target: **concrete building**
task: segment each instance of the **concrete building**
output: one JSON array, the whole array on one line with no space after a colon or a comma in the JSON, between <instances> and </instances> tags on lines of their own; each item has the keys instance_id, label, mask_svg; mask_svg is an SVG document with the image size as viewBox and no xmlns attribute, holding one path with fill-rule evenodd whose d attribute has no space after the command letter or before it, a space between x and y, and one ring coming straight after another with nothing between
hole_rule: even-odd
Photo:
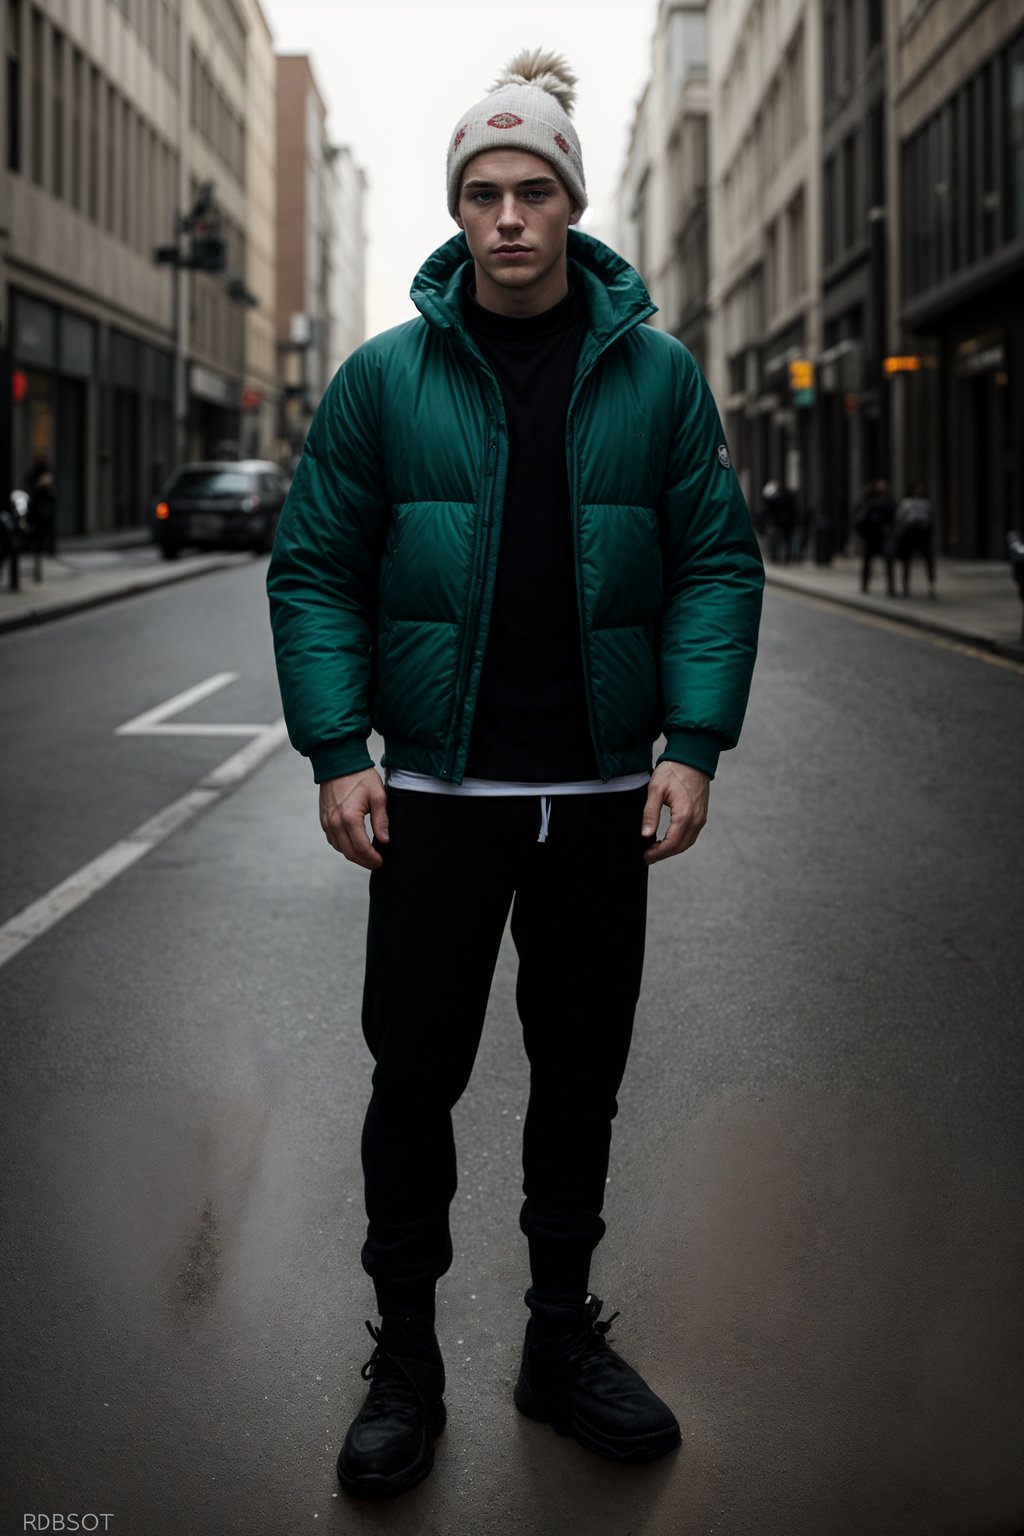
<instances>
[{"instance_id":1,"label":"concrete building","mask_svg":"<svg viewBox=\"0 0 1024 1536\"><path fill-rule=\"evenodd\" d=\"M278 451L281 391L277 349L276 278L277 254L277 66L271 33L258 0L239 0L247 29L247 67L248 97L253 106L247 118L246 151L246 183L247 203L245 284L256 303L245 307L245 360L242 397L242 451L246 456L273 459Z\"/></svg>"},{"instance_id":2,"label":"concrete building","mask_svg":"<svg viewBox=\"0 0 1024 1536\"><path fill-rule=\"evenodd\" d=\"M171 465L173 382L171 279L153 260L153 247L171 239L171 215L180 198L187 47L180 0L145 8L125 3L4 0L0 8L0 49L4 55L6 92L0 186L0 318L3 323L1 489L23 481L33 459L45 454L54 466L58 490L58 531L66 534L135 523Z\"/></svg>"},{"instance_id":3,"label":"concrete building","mask_svg":"<svg viewBox=\"0 0 1024 1536\"><path fill-rule=\"evenodd\" d=\"M338 363L365 338L365 241L364 218L365 179L348 149L328 143L325 107L307 55L278 55L278 223L277 318L280 371L285 384L281 447L293 459L301 450L314 411Z\"/></svg>"},{"instance_id":4,"label":"concrete building","mask_svg":"<svg viewBox=\"0 0 1024 1536\"><path fill-rule=\"evenodd\" d=\"M1007 530L1024 526L1024 11L1019 0L895 0L890 9L895 121L889 164L900 193L891 210L894 228L890 344L895 476L898 490L911 478L923 478L938 508L941 544L949 554L978 558L1005 556Z\"/></svg>"},{"instance_id":5,"label":"concrete building","mask_svg":"<svg viewBox=\"0 0 1024 1536\"><path fill-rule=\"evenodd\" d=\"M266 103L248 91L248 14L228 0L0 0L0 38L6 97L0 130L0 474L4 487L23 479L35 456L52 459L58 487L58 531L69 534L139 525L174 462L238 443L246 341L242 300L247 298L247 112L266 112ZM192 260L201 254L208 271L155 262L156 248ZM197 212L189 230L179 221Z\"/></svg>"},{"instance_id":6,"label":"concrete building","mask_svg":"<svg viewBox=\"0 0 1024 1536\"><path fill-rule=\"evenodd\" d=\"M350 147L330 146L328 153L328 202L331 237L329 249L330 268L327 285L328 311L328 376L332 374L366 337L366 238L365 209L367 190L365 172L356 164Z\"/></svg>"},{"instance_id":7,"label":"concrete building","mask_svg":"<svg viewBox=\"0 0 1024 1536\"><path fill-rule=\"evenodd\" d=\"M762 486L771 479L789 486L804 512L817 508L821 488L815 417L814 362L821 348L821 139L820 4L807 0L709 0L711 114L711 338L709 376L723 412L733 458L752 509L760 505Z\"/></svg>"},{"instance_id":8,"label":"concrete building","mask_svg":"<svg viewBox=\"0 0 1024 1536\"><path fill-rule=\"evenodd\" d=\"M887 274L892 266L891 177L886 151L892 132L887 96L888 58L883 0L850 4L843 0L824 0L822 40L822 194L823 200L822 351L817 360L818 418L822 466L819 509L832 546L842 549L848 542L851 511L867 481L890 475L890 387L883 368L888 344Z\"/></svg>"},{"instance_id":9,"label":"concrete building","mask_svg":"<svg viewBox=\"0 0 1024 1536\"><path fill-rule=\"evenodd\" d=\"M236 0L192 0L187 9L189 130L182 209L195 209L206 187L212 189L211 209L205 220L210 234L225 240L225 270L187 271L184 337L188 353L185 459L240 455L242 451L241 407L245 364L246 319L240 293L231 294L231 280L243 288L248 263L247 118L248 35L244 16ZM253 102L253 111L262 110L262 103Z\"/></svg>"},{"instance_id":10,"label":"concrete building","mask_svg":"<svg viewBox=\"0 0 1024 1536\"><path fill-rule=\"evenodd\" d=\"M708 221L708 38L705 0L661 0L651 50L651 76L635 112L627 158L619 188L615 244L640 272L660 310L651 322L684 340L703 368L707 362Z\"/></svg>"}]
</instances>

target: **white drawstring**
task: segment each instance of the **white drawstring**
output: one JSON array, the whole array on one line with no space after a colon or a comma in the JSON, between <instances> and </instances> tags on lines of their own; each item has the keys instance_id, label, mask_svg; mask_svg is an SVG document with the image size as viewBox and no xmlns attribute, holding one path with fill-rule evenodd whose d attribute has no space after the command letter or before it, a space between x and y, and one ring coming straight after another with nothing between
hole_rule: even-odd
<instances>
[{"instance_id":1,"label":"white drawstring","mask_svg":"<svg viewBox=\"0 0 1024 1536\"><path fill-rule=\"evenodd\" d=\"M543 843L547 841L550 820L551 808L551 798L541 796L541 818L540 831L537 839L538 843Z\"/></svg>"}]
</instances>

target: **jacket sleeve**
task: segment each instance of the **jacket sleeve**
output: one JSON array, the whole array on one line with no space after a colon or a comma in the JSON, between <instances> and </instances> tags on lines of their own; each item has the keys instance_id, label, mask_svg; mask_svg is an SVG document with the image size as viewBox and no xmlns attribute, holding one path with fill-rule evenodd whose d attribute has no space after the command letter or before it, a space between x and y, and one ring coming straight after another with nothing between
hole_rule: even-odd
<instances>
[{"instance_id":1,"label":"jacket sleeve","mask_svg":"<svg viewBox=\"0 0 1024 1536\"><path fill-rule=\"evenodd\" d=\"M745 712L756 653L764 580L763 564L746 502L730 461L719 416L708 385L694 359L680 347L679 407L667 481L660 507L665 588L660 637L660 677L664 706L663 727L667 747L658 759L686 763L714 776L721 750L736 746Z\"/></svg>"},{"instance_id":2,"label":"jacket sleeve","mask_svg":"<svg viewBox=\"0 0 1024 1536\"><path fill-rule=\"evenodd\" d=\"M349 358L334 377L317 410L279 522L267 582L279 682L289 734L295 749L310 758L316 782L373 766L366 744L371 727L370 702L378 576L387 530L389 507L380 442L376 370L370 349L362 348Z\"/></svg>"}]
</instances>

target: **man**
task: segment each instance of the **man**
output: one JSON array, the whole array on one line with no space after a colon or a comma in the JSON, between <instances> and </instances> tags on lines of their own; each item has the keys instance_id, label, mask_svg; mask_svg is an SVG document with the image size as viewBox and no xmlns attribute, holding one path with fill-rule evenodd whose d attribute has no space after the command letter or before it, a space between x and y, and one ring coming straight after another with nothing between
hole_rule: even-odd
<instances>
[{"instance_id":1,"label":"man","mask_svg":"<svg viewBox=\"0 0 1024 1536\"><path fill-rule=\"evenodd\" d=\"M312 761L327 841L372 874L362 1026L376 1063L362 1146L369 1233L362 1254L382 1318L364 1374L373 1384L338 1457L341 1484L356 1496L393 1496L426 1477L445 1418L443 1365L434 1329L434 1286L453 1258L447 1212L457 1184L450 1114L470 1077L507 913L519 958L517 998L531 1070L521 1220L533 1275L516 1406L615 1460L647 1461L679 1445L675 1415L608 1345L600 1301L588 1294L591 1255L600 1239L610 1137L642 973L648 866L690 847L703 827L719 752L736 742L753 667L764 570L711 398L692 358L678 342L642 324L655 310L636 273L606 247L572 230L587 202L579 143L570 118L574 79L559 57L537 51L517 57L486 98L460 117L448 145L448 207L463 232L428 258L411 291L422 317L372 340L345 362L321 403L283 515L269 576L278 665L292 740ZM386 792L366 750L371 724L385 739ZM651 774L651 744L663 732L667 745ZM671 815L664 840L655 842L662 807Z\"/></svg>"}]
</instances>

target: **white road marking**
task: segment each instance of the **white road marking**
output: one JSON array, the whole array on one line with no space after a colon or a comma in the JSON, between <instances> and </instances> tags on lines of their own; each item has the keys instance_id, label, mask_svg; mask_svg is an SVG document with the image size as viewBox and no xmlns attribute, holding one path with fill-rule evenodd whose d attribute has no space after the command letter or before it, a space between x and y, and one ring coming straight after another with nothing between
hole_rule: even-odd
<instances>
[{"instance_id":1,"label":"white road marking","mask_svg":"<svg viewBox=\"0 0 1024 1536\"><path fill-rule=\"evenodd\" d=\"M240 733L255 734L262 730L262 726L243 726L219 727L179 725L169 726L163 724L169 717L182 711L236 680L239 675L234 672L222 672L180 693L164 703L143 713L116 729L115 734L122 735L155 734L212 734L216 732L230 734Z\"/></svg>"},{"instance_id":2,"label":"white road marking","mask_svg":"<svg viewBox=\"0 0 1024 1536\"><path fill-rule=\"evenodd\" d=\"M259 735L200 781L193 789L139 825L133 831L0 926L0 968L21 951L177 831L189 824L247 778L286 741L286 728L283 719L267 727L255 727ZM235 674L220 675L229 681Z\"/></svg>"}]
</instances>

